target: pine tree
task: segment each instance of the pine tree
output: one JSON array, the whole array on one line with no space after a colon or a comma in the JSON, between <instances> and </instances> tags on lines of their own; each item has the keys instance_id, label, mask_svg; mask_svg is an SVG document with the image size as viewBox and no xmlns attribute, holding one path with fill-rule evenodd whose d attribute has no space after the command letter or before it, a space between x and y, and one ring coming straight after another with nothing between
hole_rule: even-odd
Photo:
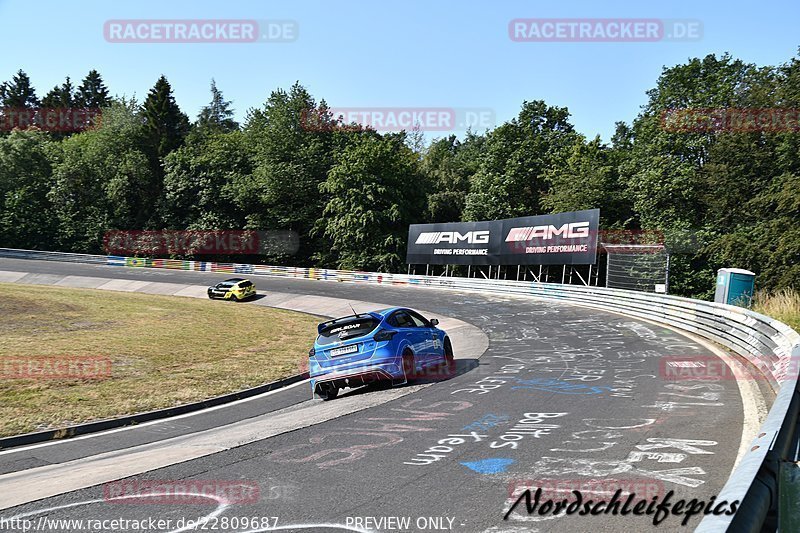
<instances>
[{"instance_id":1,"label":"pine tree","mask_svg":"<svg viewBox=\"0 0 800 533\"><path fill-rule=\"evenodd\" d=\"M35 91L27 74L20 69L10 82L4 82L0 87L0 101L5 108L36 108L39 104L39 100L36 96Z\"/></svg>"},{"instance_id":2,"label":"pine tree","mask_svg":"<svg viewBox=\"0 0 800 533\"><path fill-rule=\"evenodd\" d=\"M189 130L189 119L179 108L172 93L172 89L166 77L162 75L150 91L143 105L144 119L144 126L155 156L160 160L170 152L180 146Z\"/></svg>"},{"instance_id":3,"label":"pine tree","mask_svg":"<svg viewBox=\"0 0 800 533\"><path fill-rule=\"evenodd\" d=\"M74 101L76 106L87 108L101 108L108 107L111 103L111 99L108 94L108 88L104 85L101 75L95 70L91 70L83 80L77 90Z\"/></svg>"},{"instance_id":4,"label":"pine tree","mask_svg":"<svg viewBox=\"0 0 800 533\"><path fill-rule=\"evenodd\" d=\"M209 105L203 107L198 116L197 125L200 129L214 131L229 132L238 129L239 124L233 120L234 111L230 109L231 101L225 101L221 92L217 87L214 79L212 77L211 84L211 89L212 99Z\"/></svg>"},{"instance_id":5,"label":"pine tree","mask_svg":"<svg viewBox=\"0 0 800 533\"><path fill-rule=\"evenodd\" d=\"M75 99L75 91L73 86L69 77L67 77L65 83L60 86L55 86L42 100L42 106L46 108L69 108L73 107Z\"/></svg>"}]
</instances>

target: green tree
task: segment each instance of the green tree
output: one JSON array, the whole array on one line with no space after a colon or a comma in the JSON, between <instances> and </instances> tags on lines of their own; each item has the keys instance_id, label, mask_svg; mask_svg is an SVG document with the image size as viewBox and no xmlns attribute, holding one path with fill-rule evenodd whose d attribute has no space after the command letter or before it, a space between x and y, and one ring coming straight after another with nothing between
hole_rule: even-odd
<instances>
[{"instance_id":1,"label":"green tree","mask_svg":"<svg viewBox=\"0 0 800 533\"><path fill-rule=\"evenodd\" d=\"M278 262L290 260L294 263L305 263L329 247L320 235L310 235L325 206L325 199L320 194L319 184L324 182L334 161L334 155L352 133L340 130L330 125L330 114L324 101L317 103L304 87L296 83L288 92L280 89L272 92L262 109L250 110L244 130L248 145L253 148L254 166L252 175L237 185L237 201L247 213L247 229L280 230L294 231L301 236L300 247L296 256L289 258L274 258Z\"/></svg>"},{"instance_id":2,"label":"green tree","mask_svg":"<svg viewBox=\"0 0 800 533\"><path fill-rule=\"evenodd\" d=\"M59 146L48 138L47 134L34 130L21 131L17 130L4 137L0 137L0 246L4 247L52 250L57 246L55 235L57 226L48 194L52 181L52 164L58 158Z\"/></svg>"},{"instance_id":3,"label":"green tree","mask_svg":"<svg viewBox=\"0 0 800 533\"><path fill-rule=\"evenodd\" d=\"M737 109L764 105L762 88L770 79L769 73L726 55L719 58L711 54L703 58L690 59L687 63L664 69L655 88L647 92L650 99L632 125L633 143L624 162L620 166L620 172L642 229L661 231L665 236L667 246L674 252L671 267L671 286L674 292L689 296L709 297L713 289L714 269L718 266L711 261L707 247L722 235L730 233L744 217L738 215L744 197L754 197L764 185L764 159L758 154L751 134L729 131L725 125L718 127L712 122L697 122L710 109ZM692 119L686 124L674 118L688 115ZM735 153L744 149L744 158Z\"/></svg>"},{"instance_id":4,"label":"green tree","mask_svg":"<svg viewBox=\"0 0 800 533\"><path fill-rule=\"evenodd\" d=\"M25 108L31 109L39 106L39 100L28 76L23 70L20 70L13 76L11 81L5 82L0 86L0 100L2 107L18 109Z\"/></svg>"},{"instance_id":5,"label":"green tree","mask_svg":"<svg viewBox=\"0 0 800 533\"><path fill-rule=\"evenodd\" d=\"M75 95L75 90L68 76L65 82L60 86L56 86L50 91L46 95L42 100L42 107L51 112L50 110L59 109L59 113L68 113L68 109L73 108ZM71 133L68 131L51 131L51 136L55 139L59 140L64 138ZM75 129L84 129L79 126ZM42 121L46 120L43 116ZM66 129L71 129L71 125L70 127Z\"/></svg>"},{"instance_id":6,"label":"green tree","mask_svg":"<svg viewBox=\"0 0 800 533\"><path fill-rule=\"evenodd\" d=\"M147 135L156 160L153 169L160 173L160 161L169 153L180 146L189 131L189 119L180 109L174 98L171 86L163 74L148 94L143 104L143 114L145 131Z\"/></svg>"},{"instance_id":7,"label":"green tree","mask_svg":"<svg viewBox=\"0 0 800 533\"><path fill-rule=\"evenodd\" d=\"M598 137L587 143L581 136L574 143L570 153L563 165L553 166L545 172L545 178L549 185L549 191L542 199L542 206L550 212L561 212L601 208L601 227L608 228L613 226L624 227L632 218L632 210L627 199L624 188L620 182L613 150L605 146Z\"/></svg>"},{"instance_id":8,"label":"green tree","mask_svg":"<svg viewBox=\"0 0 800 533\"><path fill-rule=\"evenodd\" d=\"M338 257L338 268L384 271L396 271L404 262L408 225L418 219L425 206L425 189L416 185L421 182L417 156L405 143L405 135L390 135L383 137L368 132L354 137L338 158L320 189L329 199L317 228L329 241L332 253Z\"/></svg>"},{"instance_id":9,"label":"green tree","mask_svg":"<svg viewBox=\"0 0 800 533\"><path fill-rule=\"evenodd\" d=\"M75 90L68 76L61 86L56 86L48 92L41 102L43 107L48 108L71 108L74 104L74 94Z\"/></svg>"},{"instance_id":10,"label":"green tree","mask_svg":"<svg viewBox=\"0 0 800 533\"><path fill-rule=\"evenodd\" d=\"M239 125L233 118L234 112L230 107L232 102L224 100L222 93L217 87L214 79L212 77L211 84L211 90L212 98L210 103L202 108L198 116L197 123L198 129L205 131L229 132L238 129Z\"/></svg>"},{"instance_id":11,"label":"green tree","mask_svg":"<svg viewBox=\"0 0 800 533\"><path fill-rule=\"evenodd\" d=\"M464 212L465 220L489 220L538 214L542 212L541 201L548 188L545 174L552 166L564 162L577 135L569 121L569 113L566 108L552 107L542 101L524 102L518 117L498 127L487 135L480 166L473 177Z\"/></svg>"},{"instance_id":12,"label":"green tree","mask_svg":"<svg viewBox=\"0 0 800 533\"><path fill-rule=\"evenodd\" d=\"M166 173L164 183L165 196L169 211L165 221L170 227L196 229L235 229L244 228L246 221L246 213L238 192L252 173L253 161L252 150L245 135L237 130L229 133L215 133L197 137L191 136L185 145L169 154L165 161Z\"/></svg>"},{"instance_id":13,"label":"green tree","mask_svg":"<svg viewBox=\"0 0 800 533\"><path fill-rule=\"evenodd\" d=\"M76 91L75 98L75 104L77 107L90 108L105 108L109 106L112 100L109 96L109 92L103 81L101 76L97 71L93 69L85 76Z\"/></svg>"},{"instance_id":14,"label":"green tree","mask_svg":"<svg viewBox=\"0 0 800 533\"><path fill-rule=\"evenodd\" d=\"M462 215L470 188L470 178L477 170L479 164L478 160L485 138L468 131L464 141L459 141L454 135L433 141L425 152L421 161L421 170L432 188L427 200L427 222L452 222L461 220Z\"/></svg>"},{"instance_id":15,"label":"green tree","mask_svg":"<svg viewBox=\"0 0 800 533\"><path fill-rule=\"evenodd\" d=\"M58 221L59 241L62 249L78 252L97 253L102 250L103 235L110 229L145 229L152 220L156 206L152 193L154 177L145 151L147 141L137 103L133 101L122 101L107 108L101 127L74 135L61 142L62 155L53 170L53 185L49 197Z\"/></svg>"}]
</instances>

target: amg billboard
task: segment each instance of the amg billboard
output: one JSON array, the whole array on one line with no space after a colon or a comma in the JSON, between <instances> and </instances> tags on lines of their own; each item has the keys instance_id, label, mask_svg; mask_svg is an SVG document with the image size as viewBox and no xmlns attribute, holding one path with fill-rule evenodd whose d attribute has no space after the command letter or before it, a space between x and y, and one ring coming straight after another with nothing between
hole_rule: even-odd
<instances>
[{"instance_id":1,"label":"amg billboard","mask_svg":"<svg viewBox=\"0 0 800 533\"><path fill-rule=\"evenodd\" d=\"M409 229L407 263L412 264L519 265L583 265L596 263L597 240L599 221L599 209L546 215L523 217L497 221L427 224L410 225Z\"/></svg>"}]
</instances>

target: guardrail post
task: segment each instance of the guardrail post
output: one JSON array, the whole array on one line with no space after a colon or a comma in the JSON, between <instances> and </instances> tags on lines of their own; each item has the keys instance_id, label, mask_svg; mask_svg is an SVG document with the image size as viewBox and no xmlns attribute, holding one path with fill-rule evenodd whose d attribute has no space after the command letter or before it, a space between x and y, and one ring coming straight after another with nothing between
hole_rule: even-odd
<instances>
[{"instance_id":1,"label":"guardrail post","mask_svg":"<svg viewBox=\"0 0 800 533\"><path fill-rule=\"evenodd\" d=\"M781 463L779 476L778 499L778 530L782 532L796 531L800 531L800 466L797 462L785 461Z\"/></svg>"}]
</instances>

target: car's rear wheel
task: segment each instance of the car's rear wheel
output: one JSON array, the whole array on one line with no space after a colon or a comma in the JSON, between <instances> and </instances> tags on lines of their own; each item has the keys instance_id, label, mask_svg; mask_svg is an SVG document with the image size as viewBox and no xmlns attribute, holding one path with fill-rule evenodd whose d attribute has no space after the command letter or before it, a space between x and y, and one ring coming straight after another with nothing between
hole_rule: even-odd
<instances>
[{"instance_id":1,"label":"car's rear wheel","mask_svg":"<svg viewBox=\"0 0 800 533\"><path fill-rule=\"evenodd\" d=\"M403 353L402 358L402 362L404 375L407 382L414 378L416 371L415 356L410 350L406 349Z\"/></svg>"},{"instance_id":2,"label":"car's rear wheel","mask_svg":"<svg viewBox=\"0 0 800 533\"><path fill-rule=\"evenodd\" d=\"M329 401L335 399L338 395L339 389L334 384L330 383L321 383L317 389L317 393L323 401Z\"/></svg>"},{"instance_id":3,"label":"car's rear wheel","mask_svg":"<svg viewBox=\"0 0 800 533\"><path fill-rule=\"evenodd\" d=\"M235 302L239 302L240 300L237 295L233 294L231 297L231 300Z\"/></svg>"}]
</instances>

